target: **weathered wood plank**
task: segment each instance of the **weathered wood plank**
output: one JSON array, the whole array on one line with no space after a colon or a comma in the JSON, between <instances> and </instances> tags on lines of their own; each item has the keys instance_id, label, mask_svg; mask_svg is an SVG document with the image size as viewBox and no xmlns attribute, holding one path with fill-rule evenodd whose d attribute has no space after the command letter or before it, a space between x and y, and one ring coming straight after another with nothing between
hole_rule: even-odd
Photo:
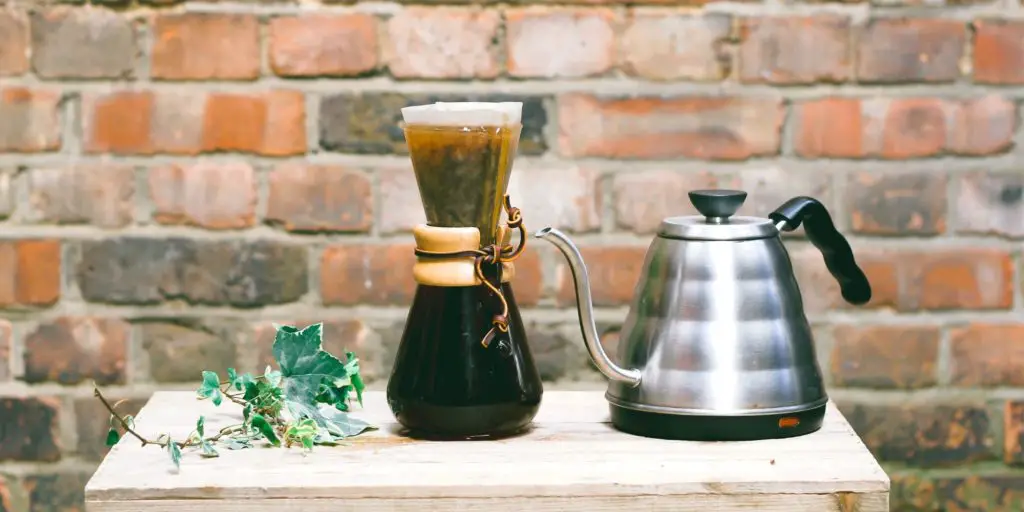
<instances>
[{"instance_id":1,"label":"weathered wood plank","mask_svg":"<svg viewBox=\"0 0 1024 512\"><path fill-rule=\"evenodd\" d=\"M307 456L298 449L222 450L218 459L200 459L197 452L186 452L180 473L174 473L166 453L125 438L111 450L85 489L89 510L189 510L201 504L191 500L216 500L217 510L258 510L259 500L272 500L274 511L289 503L306 510L336 508L343 503L346 510L409 510L446 503L461 510L523 510L603 510L628 505L657 510L686 510L710 507L721 510L888 510L889 479L836 408L831 405L821 432L786 440L722 443L673 442L633 436L616 431L609 425L607 405L600 392L584 391L547 392L533 429L524 435L497 441L430 442L403 438L380 392L366 394L366 408L355 412L381 429L352 439L347 447L319 447ZM159 392L136 417L140 432L153 437L161 431L182 439L193 429L196 417L205 414L208 431L240 421L240 409L230 403L217 408L187 392Z\"/></svg>"}]
</instances>

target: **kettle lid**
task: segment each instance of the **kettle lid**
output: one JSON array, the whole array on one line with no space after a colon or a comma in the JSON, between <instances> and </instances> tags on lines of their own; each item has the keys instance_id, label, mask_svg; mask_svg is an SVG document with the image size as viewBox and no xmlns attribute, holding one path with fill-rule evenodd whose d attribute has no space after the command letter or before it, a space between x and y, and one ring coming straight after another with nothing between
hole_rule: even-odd
<instances>
[{"instance_id":1,"label":"kettle lid","mask_svg":"<svg viewBox=\"0 0 1024 512\"><path fill-rule=\"evenodd\" d=\"M770 219L766 218L734 215L747 197L747 192L736 190L696 190L688 193L691 202L701 215L668 217L662 221L657 234L668 239L735 241L767 238L778 236L779 231Z\"/></svg>"}]
</instances>

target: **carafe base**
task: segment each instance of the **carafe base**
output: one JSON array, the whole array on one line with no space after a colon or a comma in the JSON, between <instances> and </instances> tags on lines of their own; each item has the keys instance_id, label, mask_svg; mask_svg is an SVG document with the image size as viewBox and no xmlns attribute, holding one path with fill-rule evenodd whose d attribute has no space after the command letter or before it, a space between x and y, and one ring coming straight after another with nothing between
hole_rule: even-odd
<instances>
[{"instance_id":1,"label":"carafe base","mask_svg":"<svg viewBox=\"0 0 1024 512\"><path fill-rule=\"evenodd\" d=\"M661 414L636 410L609 404L613 427L623 432L640 436L671 440L704 441L744 441L789 438L813 433L821 428L827 403L804 411L776 414L749 416L706 416Z\"/></svg>"},{"instance_id":2,"label":"carafe base","mask_svg":"<svg viewBox=\"0 0 1024 512\"><path fill-rule=\"evenodd\" d=\"M408 437L429 440L492 440L516 436L528 430L539 408L540 400L532 400L512 403L465 406L442 406L409 400L389 399L389 405L393 411L399 411L394 415L405 430L402 434Z\"/></svg>"}]
</instances>

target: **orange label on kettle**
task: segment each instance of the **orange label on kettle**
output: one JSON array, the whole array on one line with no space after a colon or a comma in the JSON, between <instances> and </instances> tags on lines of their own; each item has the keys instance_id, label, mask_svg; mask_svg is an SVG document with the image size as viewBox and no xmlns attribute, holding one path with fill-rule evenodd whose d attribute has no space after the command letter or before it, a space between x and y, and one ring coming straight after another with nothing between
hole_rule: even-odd
<instances>
[{"instance_id":1,"label":"orange label on kettle","mask_svg":"<svg viewBox=\"0 0 1024 512\"><path fill-rule=\"evenodd\" d=\"M799 419L795 417L786 417L784 418L780 418L778 424L780 428L789 428L794 427L799 425Z\"/></svg>"}]
</instances>

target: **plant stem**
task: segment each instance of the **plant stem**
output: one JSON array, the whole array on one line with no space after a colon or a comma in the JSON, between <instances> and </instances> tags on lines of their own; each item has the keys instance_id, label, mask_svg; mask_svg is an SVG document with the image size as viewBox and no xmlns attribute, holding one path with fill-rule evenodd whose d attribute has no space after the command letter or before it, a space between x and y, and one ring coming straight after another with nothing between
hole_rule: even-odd
<instances>
[{"instance_id":1,"label":"plant stem","mask_svg":"<svg viewBox=\"0 0 1024 512\"><path fill-rule=\"evenodd\" d=\"M148 440L140 435L130 427L124 417L117 413L115 409L102 394L97 387L94 386L94 394L102 403L105 407L116 419L127 432L136 438L145 446L149 444L153 444L161 446L165 446L164 443Z\"/></svg>"}]
</instances>

